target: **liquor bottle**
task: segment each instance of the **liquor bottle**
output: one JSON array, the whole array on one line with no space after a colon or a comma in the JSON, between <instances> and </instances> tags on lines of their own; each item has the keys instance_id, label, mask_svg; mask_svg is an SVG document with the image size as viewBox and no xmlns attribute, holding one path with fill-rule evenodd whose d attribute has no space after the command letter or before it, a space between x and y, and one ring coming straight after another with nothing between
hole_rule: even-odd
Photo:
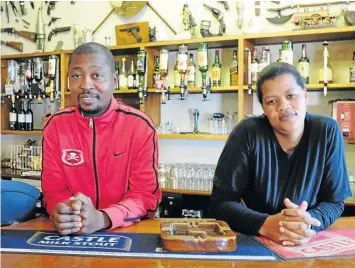
<instances>
[{"instance_id":1,"label":"liquor bottle","mask_svg":"<svg viewBox=\"0 0 355 268\"><path fill-rule=\"evenodd\" d=\"M162 80L161 81L160 70L160 57L161 56L157 55L155 57L155 65L153 73L153 80L154 86L156 90L161 90Z\"/></svg>"},{"instance_id":2,"label":"liquor bottle","mask_svg":"<svg viewBox=\"0 0 355 268\"><path fill-rule=\"evenodd\" d=\"M145 94L144 91L145 84L144 81L144 77L146 70L146 61L147 55L145 50L139 50L137 56L137 73L139 77L138 86L138 91L139 103L142 104L143 104L143 98Z\"/></svg>"},{"instance_id":3,"label":"liquor bottle","mask_svg":"<svg viewBox=\"0 0 355 268\"><path fill-rule=\"evenodd\" d=\"M21 108L18 114L18 130L26 130L26 126L25 115L26 113L24 107L24 103L22 100L21 104Z\"/></svg>"},{"instance_id":4,"label":"liquor bottle","mask_svg":"<svg viewBox=\"0 0 355 268\"><path fill-rule=\"evenodd\" d=\"M185 80L185 76L187 72L188 62L188 49L185 45L181 45L179 46L178 59L178 72L180 75L181 86L182 85L183 85Z\"/></svg>"},{"instance_id":5,"label":"liquor bottle","mask_svg":"<svg viewBox=\"0 0 355 268\"><path fill-rule=\"evenodd\" d=\"M233 86L237 86L238 84L238 65L237 50L234 50L233 53L233 59L230 65L230 85Z\"/></svg>"},{"instance_id":6,"label":"liquor bottle","mask_svg":"<svg viewBox=\"0 0 355 268\"><path fill-rule=\"evenodd\" d=\"M282 62L285 62L290 64L293 65L293 43L291 41L285 40L287 41L282 42L281 59Z\"/></svg>"},{"instance_id":7,"label":"liquor bottle","mask_svg":"<svg viewBox=\"0 0 355 268\"><path fill-rule=\"evenodd\" d=\"M115 61L115 73L117 78L117 82L116 85L115 84L117 91L119 88L119 62L117 61Z\"/></svg>"},{"instance_id":8,"label":"liquor bottle","mask_svg":"<svg viewBox=\"0 0 355 268\"><path fill-rule=\"evenodd\" d=\"M160 59L159 68L160 76L164 81L168 74L168 55L169 51L166 49L161 49L160 52Z\"/></svg>"},{"instance_id":9,"label":"liquor bottle","mask_svg":"<svg viewBox=\"0 0 355 268\"><path fill-rule=\"evenodd\" d=\"M212 80L213 86L221 86L221 64L219 58L219 50L215 50L215 60L212 66Z\"/></svg>"},{"instance_id":10,"label":"liquor bottle","mask_svg":"<svg viewBox=\"0 0 355 268\"><path fill-rule=\"evenodd\" d=\"M32 87L31 89L32 82L34 78L33 62L31 60L27 60L25 63L25 77L27 81L28 85L28 89L27 90L29 99L32 99Z\"/></svg>"},{"instance_id":11,"label":"liquor bottle","mask_svg":"<svg viewBox=\"0 0 355 268\"><path fill-rule=\"evenodd\" d=\"M276 62L282 62L281 56L282 54L282 49L279 49L279 57Z\"/></svg>"},{"instance_id":12,"label":"liquor bottle","mask_svg":"<svg viewBox=\"0 0 355 268\"><path fill-rule=\"evenodd\" d=\"M45 127L45 124L46 126L48 120L52 113L51 111L51 107L50 104L47 108L47 111L43 119L43 127Z\"/></svg>"},{"instance_id":13,"label":"liquor bottle","mask_svg":"<svg viewBox=\"0 0 355 268\"><path fill-rule=\"evenodd\" d=\"M266 55L267 60L265 61L267 61L267 65L271 64L271 53L269 48L267 47L265 47L265 51L267 56Z\"/></svg>"},{"instance_id":14,"label":"liquor bottle","mask_svg":"<svg viewBox=\"0 0 355 268\"><path fill-rule=\"evenodd\" d=\"M126 68L126 58L123 57L122 60L122 64L120 69L119 78L119 89L127 89L128 83L128 76Z\"/></svg>"},{"instance_id":15,"label":"liquor bottle","mask_svg":"<svg viewBox=\"0 0 355 268\"><path fill-rule=\"evenodd\" d=\"M351 83L355 83L355 50L353 53L353 61L351 65L350 66L350 73L349 82Z\"/></svg>"},{"instance_id":16,"label":"liquor bottle","mask_svg":"<svg viewBox=\"0 0 355 268\"><path fill-rule=\"evenodd\" d=\"M188 85L190 88L195 87L195 80L196 66L193 59L193 55L194 54L190 53L190 58L188 62L187 80Z\"/></svg>"},{"instance_id":17,"label":"liquor bottle","mask_svg":"<svg viewBox=\"0 0 355 268\"><path fill-rule=\"evenodd\" d=\"M31 109L31 103L30 100L28 103L28 107L26 111L25 118L26 130L31 131L33 130L33 111Z\"/></svg>"},{"instance_id":18,"label":"liquor bottle","mask_svg":"<svg viewBox=\"0 0 355 268\"><path fill-rule=\"evenodd\" d=\"M136 73L134 65L134 61L132 57L131 63L130 70L129 68L128 75L128 88L131 89L135 89L135 87Z\"/></svg>"},{"instance_id":19,"label":"liquor bottle","mask_svg":"<svg viewBox=\"0 0 355 268\"><path fill-rule=\"evenodd\" d=\"M17 126L18 116L17 111L15 107L15 103L13 102L12 101L12 106L9 112L9 129L12 130L17 130Z\"/></svg>"},{"instance_id":20,"label":"liquor bottle","mask_svg":"<svg viewBox=\"0 0 355 268\"><path fill-rule=\"evenodd\" d=\"M40 83L42 81L43 77L43 61L41 58L37 57L33 59L33 60L34 80L37 82L39 90L37 97L36 95L38 103L42 103L42 98L45 98L45 93L43 88L41 88Z\"/></svg>"},{"instance_id":21,"label":"liquor bottle","mask_svg":"<svg viewBox=\"0 0 355 268\"><path fill-rule=\"evenodd\" d=\"M330 62L329 57L330 59L328 48L327 50L327 47L325 48L327 60L327 82L328 84L333 82L333 69L331 65L330 66ZM319 70L319 83L322 84L324 83L324 68L323 63ZM324 43L323 44L324 46Z\"/></svg>"},{"instance_id":22,"label":"liquor bottle","mask_svg":"<svg viewBox=\"0 0 355 268\"><path fill-rule=\"evenodd\" d=\"M262 47L262 54L260 62L258 66L258 71L259 73L268 65L267 60L268 62L266 48L264 47Z\"/></svg>"},{"instance_id":23,"label":"liquor bottle","mask_svg":"<svg viewBox=\"0 0 355 268\"><path fill-rule=\"evenodd\" d=\"M306 84L309 84L309 71L310 62L307 56L306 51L306 44L302 44L302 56L299 60L298 66L297 68L299 72L300 73L302 78Z\"/></svg>"},{"instance_id":24,"label":"liquor bottle","mask_svg":"<svg viewBox=\"0 0 355 268\"><path fill-rule=\"evenodd\" d=\"M252 85L255 85L257 81L259 72L259 61L257 57L257 48L254 48L253 53L251 64L251 81Z\"/></svg>"},{"instance_id":25,"label":"liquor bottle","mask_svg":"<svg viewBox=\"0 0 355 268\"><path fill-rule=\"evenodd\" d=\"M174 67L174 87L177 88L179 87L180 83L180 75L178 71L178 53L176 53L176 63Z\"/></svg>"},{"instance_id":26,"label":"liquor bottle","mask_svg":"<svg viewBox=\"0 0 355 268\"><path fill-rule=\"evenodd\" d=\"M55 80L56 76L56 61L57 57L55 55L51 55L50 57L49 55L48 68L48 76L50 80Z\"/></svg>"}]
</instances>

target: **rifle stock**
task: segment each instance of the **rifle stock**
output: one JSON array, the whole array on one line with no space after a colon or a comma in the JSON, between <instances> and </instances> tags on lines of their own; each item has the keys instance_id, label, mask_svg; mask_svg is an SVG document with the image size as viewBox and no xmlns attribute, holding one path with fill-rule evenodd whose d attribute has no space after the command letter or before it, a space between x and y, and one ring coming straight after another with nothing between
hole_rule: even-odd
<instances>
[{"instance_id":1,"label":"rifle stock","mask_svg":"<svg viewBox=\"0 0 355 268\"><path fill-rule=\"evenodd\" d=\"M9 42L1 41L1 44L3 44L14 49L18 51L23 52L23 43L20 42L10 41Z\"/></svg>"},{"instance_id":2,"label":"rifle stock","mask_svg":"<svg viewBox=\"0 0 355 268\"><path fill-rule=\"evenodd\" d=\"M24 31L18 31L14 30L14 33L33 42L36 42L36 34L34 32Z\"/></svg>"}]
</instances>

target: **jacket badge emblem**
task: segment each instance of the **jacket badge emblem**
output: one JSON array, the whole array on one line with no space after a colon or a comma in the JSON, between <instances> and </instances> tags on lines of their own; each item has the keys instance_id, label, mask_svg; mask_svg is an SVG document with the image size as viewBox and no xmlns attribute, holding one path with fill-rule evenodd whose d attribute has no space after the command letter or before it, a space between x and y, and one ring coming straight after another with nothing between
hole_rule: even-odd
<instances>
[{"instance_id":1,"label":"jacket badge emblem","mask_svg":"<svg viewBox=\"0 0 355 268\"><path fill-rule=\"evenodd\" d=\"M64 164L71 166L77 166L82 164L83 162L84 164L84 159L82 151L73 149L65 149L63 150L62 151L62 156L61 158Z\"/></svg>"}]
</instances>

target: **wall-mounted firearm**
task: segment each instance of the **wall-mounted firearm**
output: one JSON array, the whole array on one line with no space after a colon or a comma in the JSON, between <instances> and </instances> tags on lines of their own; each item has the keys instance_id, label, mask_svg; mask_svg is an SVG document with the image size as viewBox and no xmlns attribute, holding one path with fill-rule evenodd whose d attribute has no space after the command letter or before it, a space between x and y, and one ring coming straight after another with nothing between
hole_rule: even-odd
<instances>
[{"instance_id":1,"label":"wall-mounted firearm","mask_svg":"<svg viewBox=\"0 0 355 268\"><path fill-rule=\"evenodd\" d=\"M43 20L42 11L42 4L41 6L38 10L38 14L36 26L36 33L37 49L43 52L44 50L45 41L46 37L45 30L45 25Z\"/></svg>"},{"instance_id":2,"label":"wall-mounted firearm","mask_svg":"<svg viewBox=\"0 0 355 268\"><path fill-rule=\"evenodd\" d=\"M1 41L1 44L12 48L18 51L23 52L23 43L19 42L11 41L7 42L5 41Z\"/></svg>"},{"instance_id":3,"label":"wall-mounted firearm","mask_svg":"<svg viewBox=\"0 0 355 268\"><path fill-rule=\"evenodd\" d=\"M36 42L36 33L27 31L18 31L13 28L1 28L1 32L7 32L5 33L15 34L22 37L27 39L33 42Z\"/></svg>"},{"instance_id":4,"label":"wall-mounted firearm","mask_svg":"<svg viewBox=\"0 0 355 268\"><path fill-rule=\"evenodd\" d=\"M64 27L56 28L52 29L48 36L48 41L51 41L51 39L53 35L53 34L57 34L57 33L69 31L71 30L71 26L67 26L69 27Z\"/></svg>"}]
</instances>

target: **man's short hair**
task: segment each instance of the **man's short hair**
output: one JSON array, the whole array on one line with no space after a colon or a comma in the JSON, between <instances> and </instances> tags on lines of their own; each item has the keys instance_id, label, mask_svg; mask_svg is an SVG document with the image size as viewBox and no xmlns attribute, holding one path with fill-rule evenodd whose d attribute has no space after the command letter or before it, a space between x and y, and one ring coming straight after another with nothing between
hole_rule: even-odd
<instances>
[{"instance_id":1,"label":"man's short hair","mask_svg":"<svg viewBox=\"0 0 355 268\"><path fill-rule=\"evenodd\" d=\"M115 72L115 60L112 53L111 52L107 47L101 44L93 42L88 42L90 43L85 43L77 47L70 56L68 67L70 66L72 59L73 56L83 54L102 54L106 57L107 61L107 63L110 67L113 73Z\"/></svg>"},{"instance_id":2,"label":"man's short hair","mask_svg":"<svg viewBox=\"0 0 355 268\"><path fill-rule=\"evenodd\" d=\"M262 103L263 96L261 88L263 84L266 80L272 80L281 75L286 74L292 74L295 79L297 84L303 89L305 88L305 85L303 80L300 74L296 68L294 66L284 62L277 62L269 65L264 68L259 75L256 86L257 88L257 96L260 103L261 105Z\"/></svg>"}]
</instances>

